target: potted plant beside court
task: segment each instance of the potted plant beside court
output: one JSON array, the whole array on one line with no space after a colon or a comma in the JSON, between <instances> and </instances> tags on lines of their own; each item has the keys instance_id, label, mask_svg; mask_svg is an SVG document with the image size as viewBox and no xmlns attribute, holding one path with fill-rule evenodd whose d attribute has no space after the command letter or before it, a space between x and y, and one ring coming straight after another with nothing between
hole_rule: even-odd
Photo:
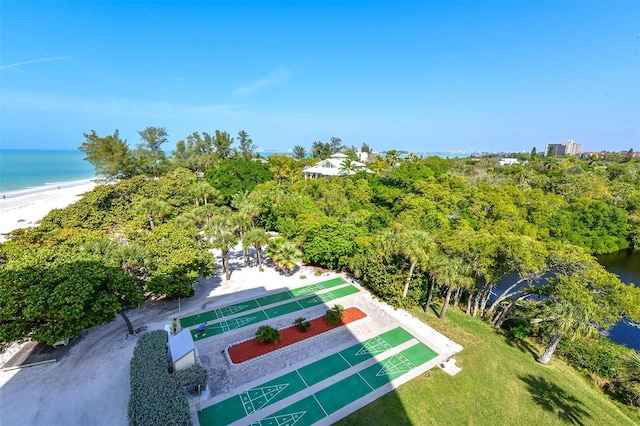
<instances>
[{"instance_id":1,"label":"potted plant beside court","mask_svg":"<svg viewBox=\"0 0 640 426\"><path fill-rule=\"evenodd\" d=\"M344 315L345 309L342 305L336 304L334 307L326 311L325 317L325 321L330 325L338 325L341 321Z\"/></svg>"},{"instance_id":2,"label":"potted plant beside court","mask_svg":"<svg viewBox=\"0 0 640 426\"><path fill-rule=\"evenodd\" d=\"M264 343L270 343L277 344L281 339L281 335L280 331L275 328L268 325L264 325L259 327L255 335L257 341Z\"/></svg>"},{"instance_id":3,"label":"potted plant beside court","mask_svg":"<svg viewBox=\"0 0 640 426\"><path fill-rule=\"evenodd\" d=\"M312 324L309 320L308 322L304 317L300 317L294 320L294 324L298 327L300 331L305 332L306 332L311 328Z\"/></svg>"}]
</instances>

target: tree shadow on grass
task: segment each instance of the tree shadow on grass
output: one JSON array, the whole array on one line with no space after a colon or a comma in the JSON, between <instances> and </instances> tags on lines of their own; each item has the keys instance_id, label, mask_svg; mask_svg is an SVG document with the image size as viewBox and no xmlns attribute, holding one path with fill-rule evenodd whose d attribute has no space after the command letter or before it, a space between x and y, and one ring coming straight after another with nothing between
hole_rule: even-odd
<instances>
[{"instance_id":1,"label":"tree shadow on grass","mask_svg":"<svg viewBox=\"0 0 640 426\"><path fill-rule=\"evenodd\" d=\"M563 421L570 424L583 425L584 418L591 418L591 415L584 409L584 405L576 396L572 395L562 388L544 378L529 375L519 377L525 384L535 403L547 411L557 415Z\"/></svg>"},{"instance_id":2,"label":"tree shadow on grass","mask_svg":"<svg viewBox=\"0 0 640 426\"><path fill-rule=\"evenodd\" d=\"M505 342L511 347L517 348L519 350L524 353L529 353L534 360L537 360L538 356L538 352L537 352L535 347L534 347L529 343L520 339L510 338L507 333L502 333Z\"/></svg>"}]
</instances>

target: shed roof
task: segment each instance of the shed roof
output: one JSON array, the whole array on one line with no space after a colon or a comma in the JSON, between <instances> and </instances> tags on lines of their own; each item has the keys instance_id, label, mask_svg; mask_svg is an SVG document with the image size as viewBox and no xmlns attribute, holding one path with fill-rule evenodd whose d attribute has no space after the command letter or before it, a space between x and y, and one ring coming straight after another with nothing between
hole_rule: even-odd
<instances>
[{"instance_id":1,"label":"shed roof","mask_svg":"<svg viewBox=\"0 0 640 426\"><path fill-rule=\"evenodd\" d=\"M181 332L174 336L169 339L169 347L171 354L172 362L176 362L187 354L195 349L194 342L190 331L187 327L181 331Z\"/></svg>"}]
</instances>

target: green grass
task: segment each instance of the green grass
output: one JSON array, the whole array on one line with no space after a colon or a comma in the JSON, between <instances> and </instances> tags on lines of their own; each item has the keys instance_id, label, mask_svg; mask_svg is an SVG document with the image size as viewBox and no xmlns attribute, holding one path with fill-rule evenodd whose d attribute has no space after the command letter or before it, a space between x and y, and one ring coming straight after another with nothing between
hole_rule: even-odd
<instances>
[{"instance_id":1,"label":"green grass","mask_svg":"<svg viewBox=\"0 0 640 426\"><path fill-rule=\"evenodd\" d=\"M574 424L581 425L631 425L640 424L640 418L632 419L598 389L560 359L554 358L546 367L535 362L537 350L529 346L516 345L508 341L486 324L451 308L445 320L440 321L432 313L426 314L419 310L411 311L414 315L445 335L464 346L464 350L455 356L456 364L463 370L455 376L450 376L436 368L396 389L337 423L341 426L374 424L378 426L383 425L558 425Z\"/></svg>"}]
</instances>

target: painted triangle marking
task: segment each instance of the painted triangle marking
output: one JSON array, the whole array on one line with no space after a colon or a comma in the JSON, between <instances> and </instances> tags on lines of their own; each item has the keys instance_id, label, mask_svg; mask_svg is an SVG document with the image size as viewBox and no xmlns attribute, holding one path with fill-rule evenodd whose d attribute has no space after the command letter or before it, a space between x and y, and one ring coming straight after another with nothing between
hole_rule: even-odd
<instances>
[{"instance_id":1,"label":"painted triangle marking","mask_svg":"<svg viewBox=\"0 0 640 426\"><path fill-rule=\"evenodd\" d=\"M387 359L382 368L375 376L381 376L393 374L400 374L408 372L416 367L411 361L401 354L397 354Z\"/></svg>"},{"instance_id":2,"label":"painted triangle marking","mask_svg":"<svg viewBox=\"0 0 640 426\"><path fill-rule=\"evenodd\" d=\"M264 407L280 393L290 385L287 383L283 384L254 388L242 393L239 395L246 413L248 415Z\"/></svg>"},{"instance_id":3,"label":"painted triangle marking","mask_svg":"<svg viewBox=\"0 0 640 426\"><path fill-rule=\"evenodd\" d=\"M374 337L364 342L363 347L356 353L357 357L359 355L378 354L386 351L392 348L392 346L382 338L379 336Z\"/></svg>"},{"instance_id":4,"label":"painted triangle marking","mask_svg":"<svg viewBox=\"0 0 640 426\"><path fill-rule=\"evenodd\" d=\"M265 426L269 425L286 426L292 426L296 424L307 412L305 411L298 412L264 418L257 422L252 424L251 426Z\"/></svg>"},{"instance_id":5,"label":"painted triangle marking","mask_svg":"<svg viewBox=\"0 0 640 426\"><path fill-rule=\"evenodd\" d=\"M322 303L337 299L336 298L335 295L331 292L327 293L317 295L313 298L308 300L308 304L318 303L318 302Z\"/></svg>"},{"instance_id":6,"label":"painted triangle marking","mask_svg":"<svg viewBox=\"0 0 640 426\"><path fill-rule=\"evenodd\" d=\"M220 316L225 316L232 315L238 312L245 310L249 305L243 304L245 305L238 305L227 307L218 310L220 311Z\"/></svg>"}]
</instances>

